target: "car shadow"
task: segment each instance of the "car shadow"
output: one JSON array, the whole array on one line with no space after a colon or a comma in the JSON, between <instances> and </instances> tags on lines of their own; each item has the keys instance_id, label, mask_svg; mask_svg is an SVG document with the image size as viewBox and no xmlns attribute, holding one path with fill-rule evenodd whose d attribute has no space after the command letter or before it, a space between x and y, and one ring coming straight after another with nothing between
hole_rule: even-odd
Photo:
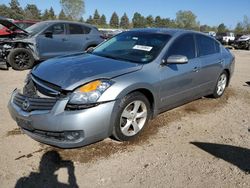
<instances>
[{"instance_id":1,"label":"car shadow","mask_svg":"<svg viewBox=\"0 0 250 188\"><path fill-rule=\"evenodd\" d=\"M25 187L32 188L34 187L39 188L60 187L64 188L65 187L69 187L78 188L75 175L74 172L74 165L72 161L67 161L62 159L58 152L54 151L48 151L43 155L41 159L39 168L39 172L31 172L29 176L27 177L23 177L18 180L15 187L17 188L21 188ZM55 173L54 175L54 173L61 168L66 168L68 172L68 184L59 182Z\"/></svg>"},{"instance_id":2,"label":"car shadow","mask_svg":"<svg viewBox=\"0 0 250 188\"><path fill-rule=\"evenodd\" d=\"M222 159L236 166L242 170L243 171L249 174L250 172L250 149L244 148L228 145L216 144L212 143L194 142L190 142L190 143L207 152L218 158Z\"/></svg>"}]
</instances>

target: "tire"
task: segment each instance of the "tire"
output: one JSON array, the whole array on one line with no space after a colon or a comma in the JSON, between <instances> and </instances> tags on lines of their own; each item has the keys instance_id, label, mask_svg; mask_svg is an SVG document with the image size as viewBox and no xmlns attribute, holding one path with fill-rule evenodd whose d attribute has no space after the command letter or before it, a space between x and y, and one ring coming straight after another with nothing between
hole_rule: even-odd
<instances>
[{"instance_id":1,"label":"tire","mask_svg":"<svg viewBox=\"0 0 250 188\"><path fill-rule=\"evenodd\" d=\"M228 75L226 71L223 71L220 75L217 81L214 91L212 95L213 98L218 98L222 96L223 95L228 84L229 79Z\"/></svg>"},{"instance_id":2,"label":"tire","mask_svg":"<svg viewBox=\"0 0 250 188\"><path fill-rule=\"evenodd\" d=\"M92 46L88 46L84 51L86 52L96 47L96 45L90 45Z\"/></svg>"},{"instance_id":3,"label":"tire","mask_svg":"<svg viewBox=\"0 0 250 188\"><path fill-rule=\"evenodd\" d=\"M113 135L117 140L122 141L128 141L133 139L140 134L145 127L150 117L151 112L149 100L141 93L139 92L135 92L129 94L122 99L119 105L119 106L115 122L113 129Z\"/></svg>"},{"instance_id":4,"label":"tire","mask_svg":"<svg viewBox=\"0 0 250 188\"><path fill-rule=\"evenodd\" d=\"M14 70L25 70L29 69L33 67L35 61L33 56L31 52L27 49L23 48L16 48L12 50L11 51L8 56L7 59L8 62Z\"/></svg>"}]
</instances>

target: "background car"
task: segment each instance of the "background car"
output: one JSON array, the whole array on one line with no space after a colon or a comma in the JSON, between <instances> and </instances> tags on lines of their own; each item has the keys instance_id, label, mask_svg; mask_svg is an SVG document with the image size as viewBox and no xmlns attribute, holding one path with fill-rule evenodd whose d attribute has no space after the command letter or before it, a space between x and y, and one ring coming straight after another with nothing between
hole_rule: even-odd
<instances>
[{"instance_id":1,"label":"background car","mask_svg":"<svg viewBox=\"0 0 250 188\"><path fill-rule=\"evenodd\" d=\"M225 32L227 33L217 33L216 37L215 37L218 41L222 43L222 44L229 45L234 44L232 43L236 40L235 39L234 33L230 32Z\"/></svg>"},{"instance_id":2,"label":"background car","mask_svg":"<svg viewBox=\"0 0 250 188\"><path fill-rule=\"evenodd\" d=\"M99 30L102 34L103 38L107 40L108 39L112 38L112 37L125 31L126 30L120 29L106 29L100 28Z\"/></svg>"},{"instance_id":3,"label":"background car","mask_svg":"<svg viewBox=\"0 0 250 188\"><path fill-rule=\"evenodd\" d=\"M250 35L241 35L234 43L234 47L237 49L241 49L250 50Z\"/></svg>"},{"instance_id":4,"label":"background car","mask_svg":"<svg viewBox=\"0 0 250 188\"><path fill-rule=\"evenodd\" d=\"M5 59L8 64L14 69L19 70L23 70L31 68L34 66L35 61L42 61L54 57L64 55L71 53L76 53L84 51L89 48L96 46L103 41L101 34L96 27L90 25L77 22L63 21L57 20L55 21L46 21L37 23L31 26L24 30L22 30L25 36L10 40L6 40L2 42L0 52L2 51L0 58ZM0 23L5 24L5 26L12 25L8 27L19 28L19 27L12 23L5 20L0 20Z\"/></svg>"},{"instance_id":5,"label":"background car","mask_svg":"<svg viewBox=\"0 0 250 188\"><path fill-rule=\"evenodd\" d=\"M22 91L18 90L14 91L9 103L9 110L12 117L27 135L40 142L65 148L78 147L101 140L112 135L119 141L127 141L133 139L139 135L147 124L148 120L167 110L171 109L204 96L221 97L229 83L234 71L234 56L212 37L199 33L190 31L169 29L138 29L119 34L95 48L93 52L72 55L51 59L36 66L27 77L25 86Z\"/></svg>"},{"instance_id":6,"label":"background car","mask_svg":"<svg viewBox=\"0 0 250 188\"><path fill-rule=\"evenodd\" d=\"M38 22L39 21L29 20L13 20L9 19L9 21L13 22L16 25L22 29L25 29ZM2 38L6 38L11 35L13 35L13 32L21 32L23 31L18 30L20 31L16 30L17 31L12 31L6 27L0 24L0 37Z\"/></svg>"}]
</instances>

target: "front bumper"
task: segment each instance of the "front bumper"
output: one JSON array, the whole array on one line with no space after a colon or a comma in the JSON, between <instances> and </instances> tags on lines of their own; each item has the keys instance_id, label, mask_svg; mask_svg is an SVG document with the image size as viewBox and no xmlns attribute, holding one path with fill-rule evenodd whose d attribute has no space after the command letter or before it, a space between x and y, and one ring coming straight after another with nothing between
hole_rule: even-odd
<instances>
[{"instance_id":1,"label":"front bumper","mask_svg":"<svg viewBox=\"0 0 250 188\"><path fill-rule=\"evenodd\" d=\"M38 141L46 144L56 146L62 148L71 148L78 147L90 144L103 139L109 137L111 134L113 123L112 115L115 103L115 101L104 103L92 108L82 110L70 111L65 111L65 107L68 101L67 98L58 100L52 109L53 110L38 110L27 112L18 106L13 102L14 97L17 93L17 90L15 90L12 95L8 105L9 111L13 119L17 122L18 126L22 129L25 134ZM71 140L63 139L63 135L69 132L80 132L80 137L75 140Z\"/></svg>"},{"instance_id":2,"label":"front bumper","mask_svg":"<svg viewBox=\"0 0 250 188\"><path fill-rule=\"evenodd\" d=\"M7 70L8 69L8 66L7 63L5 59L1 58L1 54L0 54L0 69L4 69L4 70ZM0 52L1 53L1 52Z\"/></svg>"}]
</instances>

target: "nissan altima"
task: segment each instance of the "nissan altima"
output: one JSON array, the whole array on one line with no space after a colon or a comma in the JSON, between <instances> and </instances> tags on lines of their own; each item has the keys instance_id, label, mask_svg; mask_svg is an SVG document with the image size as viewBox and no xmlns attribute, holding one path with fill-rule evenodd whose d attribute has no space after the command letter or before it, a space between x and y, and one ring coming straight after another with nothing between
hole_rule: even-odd
<instances>
[{"instance_id":1,"label":"nissan altima","mask_svg":"<svg viewBox=\"0 0 250 188\"><path fill-rule=\"evenodd\" d=\"M229 83L234 71L235 58L232 54L213 38L198 32L173 29L159 29L137 29L121 33L88 52L69 55L48 60L36 66L27 76L23 89L14 89L8 107L11 115L23 132L37 141L63 148L71 148L83 146L112 136L120 141L127 141L136 138L143 130L147 126L148 120L152 119L161 113L204 96L221 97Z\"/></svg>"}]
</instances>

